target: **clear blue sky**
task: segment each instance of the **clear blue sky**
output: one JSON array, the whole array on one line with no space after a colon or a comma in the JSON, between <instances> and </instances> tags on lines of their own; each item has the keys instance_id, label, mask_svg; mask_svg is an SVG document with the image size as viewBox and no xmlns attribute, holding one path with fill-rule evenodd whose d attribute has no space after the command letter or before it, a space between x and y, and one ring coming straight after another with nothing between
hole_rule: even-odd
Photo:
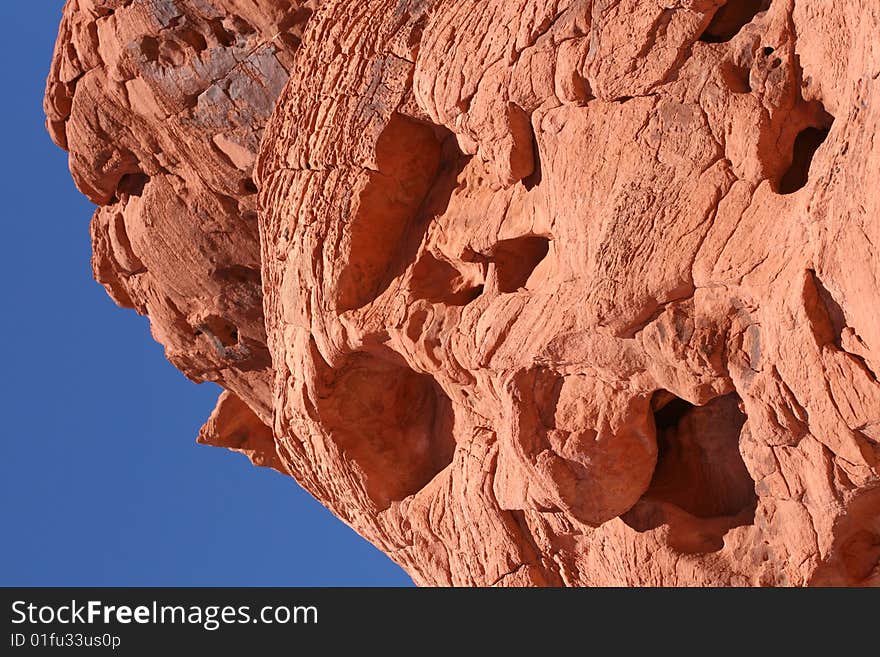
<instances>
[{"instance_id":1,"label":"clear blue sky","mask_svg":"<svg viewBox=\"0 0 880 657\"><path fill-rule=\"evenodd\" d=\"M151 339L146 318L116 307L91 276L88 224L93 208L71 183L65 154L53 145L43 129L42 96L63 0L2 0L0 22L3 26L0 115L4 136L0 158L4 255L1 262L5 298L0 302L2 359L2 456L0 468L0 585L271 585L358 586L411 584L403 571L318 504L292 480L253 466L241 455L195 444L196 433L212 408L219 390L210 384L192 385L164 359L162 348Z\"/></svg>"}]
</instances>

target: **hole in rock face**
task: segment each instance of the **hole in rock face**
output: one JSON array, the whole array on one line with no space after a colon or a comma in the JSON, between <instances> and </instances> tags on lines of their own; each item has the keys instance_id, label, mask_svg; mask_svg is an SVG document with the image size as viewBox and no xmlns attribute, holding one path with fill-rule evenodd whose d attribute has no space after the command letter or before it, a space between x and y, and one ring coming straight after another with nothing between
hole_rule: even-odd
<instances>
[{"instance_id":1,"label":"hole in rock face","mask_svg":"<svg viewBox=\"0 0 880 657\"><path fill-rule=\"evenodd\" d=\"M810 127L805 129L798 134L794 142L792 160L790 167L783 176L779 184L779 193L784 195L793 193L803 188L808 181L810 168L815 153L827 137L830 131L830 121L827 127Z\"/></svg>"},{"instance_id":2,"label":"hole in rock face","mask_svg":"<svg viewBox=\"0 0 880 657\"><path fill-rule=\"evenodd\" d=\"M343 259L346 264L339 274L335 287L335 301L338 312L361 308L371 302L387 288L394 275L394 271L405 257L407 237L411 231L424 231L424 224L418 221L420 209L433 184L441 162L441 146L430 127L401 114L394 114L379 137L376 147L377 172L372 174L370 181L361 192L355 205L356 209L348 224L349 236Z\"/></svg>"},{"instance_id":3,"label":"hole in rock face","mask_svg":"<svg viewBox=\"0 0 880 657\"><path fill-rule=\"evenodd\" d=\"M738 65L732 62L726 62L721 69L722 78L732 92L737 93L748 93L752 91L750 80L750 71L747 67Z\"/></svg>"},{"instance_id":4,"label":"hole in rock face","mask_svg":"<svg viewBox=\"0 0 880 657\"><path fill-rule=\"evenodd\" d=\"M249 195L258 193L258 189L252 178L247 178L239 181L239 190L242 194Z\"/></svg>"},{"instance_id":5,"label":"hole in rock face","mask_svg":"<svg viewBox=\"0 0 880 657\"><path fill-rule=\"evenodd\" d=\"M739 453L739 437L746 418L739 408L739 397L735 394L730 394L719 398L702 407L696 407L676 397L654 413L658 444L658 462L647 495L673 504L697 517L734 516L756 504L754 484Z\"/></svg>"},{"instance_id":6,"label":"hole in rock face","mask_svg":"<svg viewBox=\"0 0 880 657\"><path fill-rule=\"evenodd\" d=\"M410 291L414 298L427 300L432 303L442 303L452 306L464 306L478 297L483 292L483 285L470 285L455 267L447 261L436 258L432 253L425 253L414 266L410 286Z\"/></svg>"},{"instance_id":7,"label":"hole in rock face","mask_svg":"<svg viewBox=\"0 0 880 657\"><path fill-rule=\"evenodd\" d=\"M120 198L124 195L129 197L134 196L141 197L144 189L150 178L146 174L140 173L130 173L122 176L117 185L117 190L116 195Z\"/></svg>"},{"instance_id":8,"label":"hole in rock face","mask_svg":"<svg viewBox=\"0 0 880 657\"><path fill-rule=\"evenodd\" d=\"M499 291L503 293L515 292L525 286L530 276L539 263L545 258L549 250L549 238L532 235L502 241L497 243L493 248L491 258L495 264Z\"/></svg>"},{"instance_id":9,"label":"hole in rock face","mask_svg":"<svg viewBox=\"0 0 880 657\"><path fill-rule=\"evenodd\" d=\"M261 273L259 269L242 265L229 265L231 266L217 268L214 272L214 276L219 280L227 282L236 282L261 284Z\"/></svg>"},{"instance_id":10,"label":"hole in rock face","mask_svg":"<svg viewBox=\"0 0 880 657\"><path fill-rule=\"evenodd\" d=\"M234 44L236 40L235 35L227 30L220 19L214 19L209 22L209 24L211 31L220 46L228 47Z\"/></svg>"},{"instance_id":11,"label":"hole in rock face","mask_svg":"<svg viewBox=\"0 0 880 657\"><path fill-rule=\"evenodd\" d=\"M207 49L207 42L204 36L197 30L190 28L185 28L178 31L176 35L179 39L185 43L196 52L199 53Z\"/></svg>"},{"instance_id":12,"label":"hole in rock face","mask_svg":"<svg viewBox=\"0 0 880 657\"><path fill-rule=\"evenodd\" d=\"M154 62L158 60L159 54L159 41L155 38L150 36L146 36L141 39L140 48L142 53L147 61Z\"/></svg>"},{"instance_id":13,"label":"hole in rock face","mask_svg":"<svg viewBox=\"0 0 880 657\"><path fill-rule=\"evenodd\" d=\"M716 551L723 547L723 536L730 528L752 523L757 501L753 481L739 452L739 438L747 417L739 409L740 398L734 393L717 398L704 406L695 406L664 391L656 392L653 402L658 449L658 460L650 486L638 503L621 518L633 529L644 532L666 524L669 528L667 540L671 548L683 553L702 553Z\"/></svg>"},{"instance_id":14,"label":"hole in rock face","mask_svg":"<svg viewBox=\"0 0 880 657\"><path fill-rule=\"evenodd\" d=\"M712 20L699 40L708 43L722 43L731 40L742 28L753 20L757 14L769 8L771 0L729 0L715 14Z\"/></svg>"},{"instance_id":15,"label":"hole in rock face","mask_svg":"<svg viewBox=\"0 0 880 657\"><path fill-rule=\"evenodd\" d=\"M325 385L314 400L322 423L342 450L363 482L367 493L381 510L419 491L452 461L455 445L453 434L454 415L451 401L430 375L417 373L404 364L390 360L397 355L390 352L387 358L365 353L354 354L339 370L331 371L315 351L320 370L327 368L320 376Z\"/></svg>"},{"instance_id":16,"label":"hole in rock face","mask_svg":"<svg viewBox=\"0 0 880 657\"><path fill-rule=\"evenodd\" d=\"M240 34L247 35L252 34L256 32L256 28L243 18L234 14L228 17L228 20L233 32Z\"/></svg>"},{"instance_id":17,"label":"hole in rock face","mask_svg":"<svg viewBox=\"0 0 880 657\"><path fill-rule=\"evenodd\" d=\"M198 327L196 335L205 334L220 347L230 347L236 345L239 339L239 333L237 327L233 324L222 318L217 316L208 316Z\"/></svg>"}]
</instances>

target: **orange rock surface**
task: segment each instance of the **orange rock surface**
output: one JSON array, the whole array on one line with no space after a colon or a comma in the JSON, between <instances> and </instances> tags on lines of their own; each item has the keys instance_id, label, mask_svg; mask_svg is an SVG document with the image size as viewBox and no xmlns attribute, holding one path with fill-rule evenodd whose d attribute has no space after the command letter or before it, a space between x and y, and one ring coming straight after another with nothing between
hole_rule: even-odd
<instances>
[{"instance_id":1,"label":"orange rock surface","mask_svg":"<svg viewBox=\"0 0 880 657\"><path fill-rule=\"evenodd\" d=\"M94 274L118 303L147 315L170 360L194 381L216 381L226 389L198 440L237 450L292 477L424 585L880 585L880 205L880 6L855 0L669 0L322 0L68 0L45 98L49 131L70 154L72 177L98 208L92 222Z\"/></svg>"}]
</instances>

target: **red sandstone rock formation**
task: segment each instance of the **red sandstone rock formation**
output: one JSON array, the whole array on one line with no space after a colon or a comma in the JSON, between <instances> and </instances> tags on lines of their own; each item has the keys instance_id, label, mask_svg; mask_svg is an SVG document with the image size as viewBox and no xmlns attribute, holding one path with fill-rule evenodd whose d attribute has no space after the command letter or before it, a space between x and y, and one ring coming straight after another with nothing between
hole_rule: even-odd
<instances>
[{"instance_id":1,"label":"red sandstone rock formation","mask_svg":"<svg viewBox=\"0 0 880 657\"><path fill-rule=\"evenodd\" d=\"M254 462L286 472L425 585L848 585L880 583L880 258L880 44L880 7L857 0L673 0L663 3L628 0L323 0L68 0L47 92L48 127L57 143L70 151L71 170L80 189L99 206L92 223L95 275L117 302L147 315L170 360L195 381L214 380L227 389L198 439L245 452Z\"/></svg>"}]
</instances>

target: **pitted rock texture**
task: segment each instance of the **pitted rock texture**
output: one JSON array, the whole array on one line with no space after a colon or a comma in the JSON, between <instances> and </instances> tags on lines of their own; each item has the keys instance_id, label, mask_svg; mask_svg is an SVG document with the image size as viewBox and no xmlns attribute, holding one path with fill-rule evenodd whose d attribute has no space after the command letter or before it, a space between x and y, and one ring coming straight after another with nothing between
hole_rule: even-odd
<instances>
[{"instance_id":1,"label":"pitted rock texture","mask_svg":"<svg viewBox=\"0 0 880 657\"><path fill-rule=\"evenodd\" d=\"M117 302L147 314L171 361L193 379L218 381L226 390L199 438L289 474L424 585L880 585L880 197L874 184L880 169L880 6L855 0L828 3L817 0L389 0L298 2L283 0L69 0L46 95L49 128L58 144L69 149L75 182L99 207L92 224L95 274Z\"/></svg>"}]
</instances>

